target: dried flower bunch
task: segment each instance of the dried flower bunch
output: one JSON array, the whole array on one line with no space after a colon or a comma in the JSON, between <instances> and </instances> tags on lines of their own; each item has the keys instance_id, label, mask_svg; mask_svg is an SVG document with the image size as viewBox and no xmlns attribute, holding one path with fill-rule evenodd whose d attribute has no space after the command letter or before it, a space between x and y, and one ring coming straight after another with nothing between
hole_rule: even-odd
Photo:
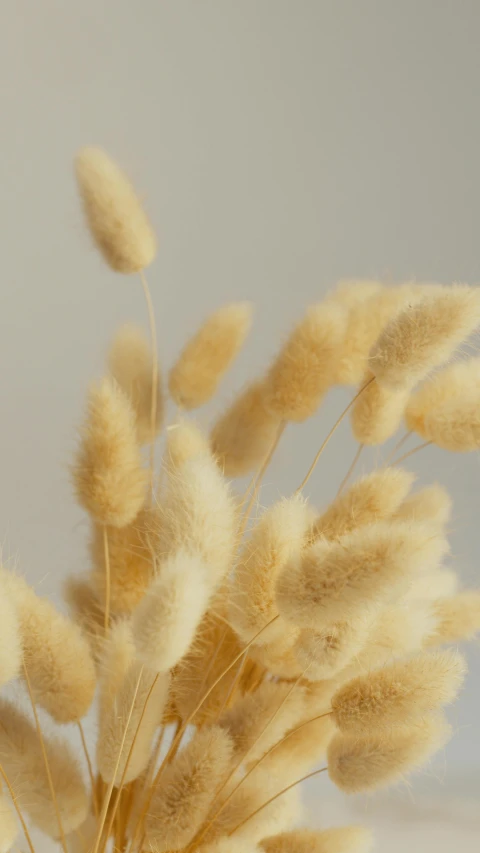
<instances>
[{"instance_id":1,"label":"dried flower bunch","mask_svg":"<svg viewBox=\"0 0 480 853\"><path fill-rule=\"evenodd\" d=\"M157 251L154 233L129 181L104 152L87 147L76 159L76 174L89 230L109 266L120 273L140 273L150 317L150 341L139 328L122 328L111 345L105 377L91 387L72 474L75 495L90 518L90 571L67 582L68 619L35 593L17 573L0 569L0 686L20 677L32 706L30 714L5 698L0 699L0 853L9 852L22 829L31 853L35 853L29 826L39 827L63 853L172 853L364 853L371 849L370 832L360 827L300 830L299 782L323 772L345 793L372 791L399 779L445 745L451 734L442 709L456 697L464 676L464 658L448 646L473 637L480 628L480 591L459 591L456 574L447 566L450 499L438 484L412 492L413 476L393 461L348 484L347 477L330 505L320 511L308 502L303 489L335 428L331 429L297 492L261 512L256 503L261 481L286 426L312 417L333 385L360 385L347 409L359 447L384 443L404 423L425 442L456 452L480 449L480 361L459 359L458 350L480 323L480 289L410 284L388 289L377 282L345 282L301 318L265 375L245 388L205 435L188 414L209 401L246 338L251 318L248 304L228 305L210 316L184 348L168 376L168 391L177 408L163 435L162 465L156 465L156 446L164 426L167 402L159 367L152 304L144 272ZM60 727L77 724L85 752L75 756L66 738L44 732L39 707ZM82 720L94 703L98 720L95 758L83 734ZM239 495L230 479L253 473L246 495Z\"/></svg>"}]
</instances>

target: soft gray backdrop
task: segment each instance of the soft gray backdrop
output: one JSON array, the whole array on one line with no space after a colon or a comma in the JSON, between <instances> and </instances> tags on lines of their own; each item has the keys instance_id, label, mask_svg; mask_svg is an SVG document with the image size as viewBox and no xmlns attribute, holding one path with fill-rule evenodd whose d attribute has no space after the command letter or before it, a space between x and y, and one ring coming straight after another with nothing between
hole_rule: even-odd
<instances>
[{"instance_id":1,"label":"soft gray backdrop","mask_svg":"<svg viewBox=\"0 0 480 853\"><path fill-rule=\"evenodd\" d=\"M71 171L72 155L82 143L102 144L129 170L148 206L160 237L160 253L149 275L157 311L163 361L167 365L185 337L208 311L230 299L252 299L257 305L256 327L224 394L265 365L294 316L342 277L380 276L387 281L414 279L476 282L480 277L479 50L480 3L476 0L294 0L3 0L0 41L2 142L0 159L2 274L0 325L1 400L0 513L4 558L14 560L45 593L56 593L66 572L83 567L86 527L71 498L67 472L87 382L100 371L107 341L120 321L146 319L139 283L105 271L83 231ZM350 810L379 828L379 849L438 850L442 838L450 851L464 830L463 853L473 850L480 834L474 807L480 790L479 653L472 649L470 681L451 716L457 735L431 772L384 798L350 803ZM454 458L430 449L411 460L421 478L445 481L454 494L453 555L466 584L478 582L478 457ZM338 392L314 421L287 434L261 497L265 502L295 486L347 396ZM336 436L311 482L310 495L320 504L334 493L355 451L347 423ZM342 802L322 776L309 791L312 819L326 823L346 819Z\"/></svg>"}]
</instances>

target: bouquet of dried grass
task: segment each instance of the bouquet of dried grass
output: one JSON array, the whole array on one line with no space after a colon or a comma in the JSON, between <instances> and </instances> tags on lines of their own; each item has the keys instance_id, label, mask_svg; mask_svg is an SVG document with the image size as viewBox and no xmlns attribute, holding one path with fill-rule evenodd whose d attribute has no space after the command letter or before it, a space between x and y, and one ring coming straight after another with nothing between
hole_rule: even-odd
<instances>
[{"instance_id":1,"label":"bouquet of dried grass","mask_svg":"<svg viewBox=\"0 0 480 853\"><path fill-rule=\"evenodd\" d=\"M166 429L161 471L156 464L156 444L164 422L166 404L158 363L154 314L144 271L155 255L156 238L130 183L104 152L88 148L77 156L76 173L89 231L108 264L119 273L140 273L149 311L151 341L138 328L122 328L111 345L106 376L91 387L72 476L75 493L91 524L91 569L84 577L70 578L65 591L72 615L68 620L13 572L0 570L0 685L22 678L33 710L29 715L6 699L0 699L0 852L10 851L21 828L31 853L35 853L28 827L39 826L64 853L179 851L187 853L355 853L371 849L370 832L360 827L300 830L299 782L323 772L345 793L377 790L426 762L451 736L441 708L457 696L466 664L457 651L436 648L473 637L480 626L480 591L459 591L455 573L445 566L450 499L439 484L412 492L413 475L392 461L349 485L350 472L332 503L321 511L310 505L302 492L335 427L328 434L298 490L251 519L262 478L287 425L315 415L326 392L336 384L361 386L347 409L359 447L384 443L405 422L422 440L456 452L480 449L480 361L451 359L480 322L480 291L465 286L407 285L389 289L376 282L348 282L302 317L265 375L245 388L205 435L188 414L210 400L245 339L250 323L249 305L228 305L206 320L170 370L167 387L178 411ZM75 755L65 739L50 737L42 728L38 707L61 726L74 723L82 734L83 755ZM98 730L94 760L81 723L95 698ZM238 495L229 479L254 472L247 494Z\"/></svg>"}]
</instances>

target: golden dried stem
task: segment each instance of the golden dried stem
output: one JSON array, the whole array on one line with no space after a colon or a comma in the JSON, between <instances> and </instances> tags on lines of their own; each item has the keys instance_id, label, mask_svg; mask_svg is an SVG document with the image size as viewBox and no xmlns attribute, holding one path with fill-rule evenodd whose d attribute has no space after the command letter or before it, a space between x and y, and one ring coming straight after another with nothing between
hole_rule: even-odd
<instances>
[{"instance_id":1,"label":"golden dried stem","mask_svg":"<svg viewBox=\"0 0 480 853\"><path fill-rule=\"evenodd\" d=\"M391 452L386 459L382 467L387 467L391 462L394 458L397 452L401 449L412 434L412 431L408 431L397 443Z\"/></svg>"},{"instance_id":2,"label":"golden dried stem","mask_svg":"<svg viewBox=\"0 0 480 853\"><path fill-rule=\"evenodd\" d=\"M96 793L96 785L91 761L86 741L84 730L81 721L78 719L77 724L87 765L91 788L91 795L93 808L95 816L98 818L98 803Z\"/></svg>"},{"instance_id":3,"label":"golden dried stem","mask_svg":"<svg viewBox=\"0 0 480 853\"><path fill-rule=\"evenodd\" d=\"M33 694L27 667L23 658L23 669L28 692L34 716L37 733L44 762L50 791L56 815L61 843L65 853L68 853L67 845L56 794L51 773L49 762L44 739L39 719L35 700Z\"/></svg>"},{"instance_id":4,"label":"golden dried stem","mask_svg":"<svg viewBox=\"0 0 480 853\"><path fill-rule=\"evenodd\" d=\"M365 445L359 444L356 452L352 462L344 478L341 483L337 492L336 497L339 497L347 483L354 471L359 460Z\"/></svg>"},{"instance_id":5,"label":"golden dried stem","mask_svg":"<svg viewBox=\"0 0 480 853\"><path fill-rule=\"evenodd\" d=\"M299 487L295 490L294 494L301 492L309 480L322 453L338 427L362 393L368 388L370 384L374 381L375 377L371 377L360 389L342 412L338 418L319 449L305 477Z\"/></svg>"},{"instance_id":6,"label":"golden dried stem","mask_svg":"<svg viewBox=\"0 0 480 853\"><path fill-rule=\"evenodd\" d=\"M392 464L397 465L404 461L408 458L416 453L421 450L432 444L432 441L429 440L413 448L413 449L406 453L398 459L394 460Z\"/></svg>"},{"instance_id":7,"label":"golden dried stem","mask_svg":"<svg viewBox=\"0 0 480 853\"><path fill-rule=\"evenodd\" d=\"M25 821L22 814L14 791L3 767L0 762L0 774L8 790L14 807L16 812L31 853L36 853Z\"/></svg>"},{"instance_id":8,"label":"golden dried stem","mask_svg":"<svg viewBox=\"0 0 480 853\"><path fill-rule=\"evenodd\" d=\"M287 425L287 421L281 421L278 427L275 438L259 470L252 480L249 488L253 488L252 494L247 504L240 526L238 538L241 542L252 508L258 495L263 478L277 448ZM247 489L247 495L249 489Z\"/></svg>"},{"instance_id":9,"label":"golden dried stem","mask_svg":"<svg viewBox=\"0 0 480 853\"><path fill-rule=\"evenodd\" d=\"M147 307L150 330L152 357L152 384L151 407L151 428L150 461L151 495L153 495L155 471L155 445L158 399L157 401L158 385L158 346L155 316L151 294L145 274L143 270L140 270L140 277Z\"/></svg>"}]
</instances>

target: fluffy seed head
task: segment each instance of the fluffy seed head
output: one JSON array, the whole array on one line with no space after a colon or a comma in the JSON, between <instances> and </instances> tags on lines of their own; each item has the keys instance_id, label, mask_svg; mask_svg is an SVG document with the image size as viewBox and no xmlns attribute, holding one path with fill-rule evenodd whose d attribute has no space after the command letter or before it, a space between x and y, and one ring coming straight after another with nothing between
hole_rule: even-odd
<instances>
[{"instance_id":1,"label":"fluffy seed head","mask_svg":"<svg viewBox=\"0 0 480 853\"><path fill-rule=\"evenodd\" d=\"M73 481L78 501L98 523L122 527L134 520L144 503L147 483L147 474L142 467L140 451L136 435L135 417L127 397L114 380L106 378L99 384L92 387L89 395L87 417L82 431L81 442L73 470Z\"/></svg>"},{"instance_id":2,"label":"fluffy seed head","mask_svg":"<svg viewBox=\"0 0 480 853\"><path fill-rule=\"evenodd\" d=\"M396 315L383 331L370 353L369 365L379 384L389 387L411 387L425 376L434 368L446 362L454 351L476 328L480 320L480 302L478 289L460 285L446 288L437 288L416 304L410 305Z\"/></svg>"},{"instance_id":3,"label":"fluffy seed head","mask_svg":"<svg viewBox=\"0 0 480 853\"><path fill-rule=\"evenodd\" d=\"M77 577L72 577L67 580L64 589L65 598L69 607L71 617L87 640L93 658L96 664L100 657L105 635L104 618L104 612L89 582Z\"/></svg>"},{"instance_id":4,"label":"fluffy seed head","mask_svg":"<svg viewBox=\"0 0 480 853\"><path fill-rule=\"evenodd\" d=\"M2 570L0 568L0 687L17 677L22 664L22 649L19 623L13 599L8 593Z\"/></svg>"},{"instance_id":5,"label":"fluffy seed head","mask_svg":"<svg viewBox=\"0 0 480 853\"><path fill-rule=\"evenodd\" d=\"M214 726L197 731L190 742L186 745L163 774L155 790L146 822L146 831L148 841L158 853L171 850L180 850L188 844L207 816L208 810L216 790L230 769L233 755L233 747L230 737L223 729Z\"/></svg>"},{"instance_id":6,"label":"fluffy seed head","mask_svg":"<svg viewBox=\"0 0 480 853\"><path fill-rule=\"evenodd\" d=\"M334 720L341 731L362 734L372 732L380 728L391 727L410 723L456 698L463 681L465 670L465 661L459 654L452 652L421 654L409 660L398 662L350 681L335 694L332 700Z\"/></svg>"},{"instance_id":7,"label":"fluffy seed head","mask_svg":"<svg viewBox=\"0 0 480 853\"><path fill-rule=\"evenodd\" d=\"M232 477L243 476L261 465L275 439L280 422L278 416L272 413L266 404L265 382L255 382L247 387L233 402L215 423L211 435L211 448L226 476Z\"/></svg>"},{"instance_id":8,"label":"fluffy seed head","mask_svg":"<svg viewBox=\"0 0 480 853\"><path fill-rule=\"evenodd\" d=\"M260 769L271 774L272 778L278 778L285 779L285 785L291 784L306 774L314 767L324 760L328 745L335 732L335 727L330 716L318 716L328 711L328 704L320 710L317 708L310 710L306 719L314 720L288 736L286 740L275 748L262 762ZM314 719L316 715L319 719Z\"/></svg>"},{"instance_id":9,"label":"fluffy seed head","mask_svg":"<svg viewBox=\"0 0 480 853\"><path fill-rule=\"evenodd\" d=\"M88 644L79 627L56 610L48 600L38 597L22 578L2 570L0 576L13 600L17 613L23 650L23 656L35 701L49 713L59 724L78 720L84 716L92 702L96 684L95 668Z\"/></svg>"},{"instance_id":10,"label":"fluffy seed head","mask_svg":"<svg viewBox=\"0 0 480 853\"><path fill-rule=\"evenodd\" d=\"M303 558L289 565L280 577L277 586L277 602L280 614L297 625L317 629L365 612L366 607L384 602L397 590L408 583L409 577L421 566L435 565L445 552L446 542L428 526L417 524L378 522L353 531L334 542L319 540L308 550Z\"/></svg>"},{"instance_id":11,"label":"fluffy seed head","mask_svg":"<svg viewBox=\"0 0 480 853\"><path fill-rule=\"evenodd\" d=\"M427 645L436 645L444 643L455 643L473 638L480 630L480 591L465 591L448 598L437 601L434 606L433 612L435 624L431 634L427 641Z\"/></svg>"},{"instance_id":12,"label":"fluffy seed head","mask_svg":"<svg viewBox=\"0 0 480 853\"><path fill-rule=\"evenodd\" d=\"M447 491L441 486L435 483L420 490L405 499L399 507L395 514L395 519L406 521L423 521L437 525L441 528L446 524L450 517L452 503Z\"/></svg>"},{"instance_id":13,"label":"fluffy seed head","mask_svg":"<svg viewBox=\"0 0 480 853\"><path fill-rule=\"evenodd\" d=\"M156 239L148 219L127 177L102 149L94 147L84 147L78 154L75 160L75 173L86 219L93 240L109 266L116 272L125 273L137 272L150 265L156 255Z\"/></svg>"},{"instance_id":14,"label":"fluffy seed head","mask_svg":"<svg viewBox=\"0 0 480 853\"><path fill-rule=\"evenodd\" d=\"M344 669L353 658L357 656L365 644L372 619L367 608L365 613L345 622L338 622L332 625L328 631L320 632L308 628L302 629L294 647L294 653L300 665L306 669L305 676L307 680L315 681L333 678Z\"/></svg>"},{"instance_id":15,"label":"fluffy seed head","mask_svg":"<svg viewBox=\"0 0 480 853\"><path fill-rule=\"evenodd\" d=\"M372 849L372 835L366 828L353 826L328 829L323 831L307 830L296 830L262 840L260 847L267 853L369 853Z\"/></svg>"},{"instance_id":16,"label":"fluffy seed head","mask_svg":"<svg viewBox=\"0 0 480 853\"><path fill-rule=\"evenodd\" d=\"M200 456L206 456L209 452L209 446L208 441L197 425L186 420L172 426L168 431L167 445L165 457L165 464L170 468L174 470L180 470L190 459L194 459Z\"/></svg>"},{"instance_id":17,"label":"fluffy seed head","mask_svg":"<svg viewBox=\"0 0 480 853\"><path fill-rule=\"evenodd\" d=\"M16 799L33 824L51 837L58 838L59 829L54 804L51 796L45 764L36 729L27 717L11 703L4 700L0 702L0 762L13 788ZM67 833L76 829L86 818L88 806L88 798L75 757L67 743L60 740L52 740L44 736L46 751L53 784L64 829Z\"/></svg>"},{"instance_id":18,"label":"fluffy seed head","mask_svg":"<svg viewBox=\"0 0 480 853\"><path fill-rule=\"evenodd\" d=\"M274 641L263 645L253 644L249 650L249 656L262 667L273 675L288 679L294 679L301 675L303 669L296 656L294 650L300 631L296 626L289 624L282 618L273 624L281 623L284 629L282 636L276 637Z\"/></svg>"},{"instance_id":19,"label":"fluffy seed head","mask_svg":"<svg viewBox=\"0 0 480 853\"><path fill-rule=\"evenodd\" d=\"M327 755L329 776L336 786L346 793L357 793L376 790L394 782L406 772L422 765L437 751L445 746L451 735L451 729L442 717L432 715L417 721L413 726L400 727L374 735L359 736L355 734L340 733L334 737L329 746Z\"/></svg>"},{"instance_id":20,"label":"fluffy seed head","mask_svg":"<svg viewBox=\"0 0 480 853\"><path fill-rule=\"evenodd\" d=\"M372 446L385 443L398 429L403 417L409 394L408 390L401 388L393 388L382 386L375 379L362 392L353 406L351 417L352 430L357 441L361 444ZM365 381L371 379L373 374L368 373Z\"/></svg>"},{"instance_id":21,"label":"fluffy seed head","mask_svg":"<svg viewBox=\"0 0 480 853\"><path fill-rule=\"evenodd\" d=\"M414 480L414 475L400 468L384 468L362 477L332 502L326 511L316 521L311 530L313 538L321 536L328 539L335 539L364 525L390 517L404 501Z\"/></svg>"},{"instance_id":22,"label":"fluffy seed head","mask_svg":"<svg viewBox=\"0 0 480 853\"><path fill-rule=\"evenodd\" d=\"M305 316L294 330L272 365L266 381L266 404L281 420L301 422L315 413L326 392L334 384L334 365L344 334L346 313L344 308L333 303L326 302L309 308Z\"/></svg>"},{"instance_id":23,"label":"fluffy seed head","mask_svg":"<svg viewBox=\"0 0 480 853\"><path fill-rule=\"evenodd\" d=\"M138 439L141 444L145 444L151 441L152 435L151 419L152 383L152 361L153 357L149 343L142 329L132 325L125 325L119 329L112 343L108 356L108 364L111 375L128 398L134 412ZM156 411L156 433L160 428L163 420L164 408L160 378L157 382Z\"/></svg>"},{"instance_id":24,"label":"fluffy seed head","mask_svg":"<svg viewBox=\"0 0 480 853\"><path fill-rule=\"evenodd\" d=\"M155 672L166 672L186 654L192 642L200 622L206 610L211 593L211 586L208 581L208 571L201 558L181 549L162 564L157 576L133 614L132 627L138 658Z\"/></svg>"},{"instance_id":25,"label":"fluffy seed head","mask_svg":"<svg viewBox=\"0 0 480 853\"><path fill-rule=\"evenodd\" d=\"M13 808L0 787L0 853L7 853L11 850L18 833L17 823Z\"/></svg>"},{"instance_id":26,"label":"fluffy seed head","mask_svg":"<svg viewBox=\"0 0 480 853\"><path fill-rule=\"evenodd\" d=\"M207 319L196 334L187 344L170 372L169 379L169 391L177 406L188 410L200 407L213 397L221 380L241 348L250 328L252 311L249 303L238 303L225 306L217 311Z\"/></svg>"},{"instance_id":27,"label":"fluffy seed head","mask_svg":"<svg viewBox=\"0 0 480 853\"><path fill-rule=\"evenodd\" d=\"M424 573L413 579L409 589L404 597L404 601L421 601L432 602L452 596L458 591L458 577L452 570L443 568L438 568L430 572Z\"/></svg>"},{"instance_id":28,"label":"fluffy seed head","mask_svg":"<svg viewBox=\"0 0 480 853\"><path fill-rule=\"evenodd\" d=\"M289 561L296 557L301 553L311 518L311 511L301 495L279 502L263 514L251 537L242 550L231 586L229 618L230 622L244 642L248 642L273 619L278 615L275 593L277 579ZM280 618L261 634L257 641L259 645L264 645L282 637L285 633L285 625Z\"/></svg>"}]
</instances>

